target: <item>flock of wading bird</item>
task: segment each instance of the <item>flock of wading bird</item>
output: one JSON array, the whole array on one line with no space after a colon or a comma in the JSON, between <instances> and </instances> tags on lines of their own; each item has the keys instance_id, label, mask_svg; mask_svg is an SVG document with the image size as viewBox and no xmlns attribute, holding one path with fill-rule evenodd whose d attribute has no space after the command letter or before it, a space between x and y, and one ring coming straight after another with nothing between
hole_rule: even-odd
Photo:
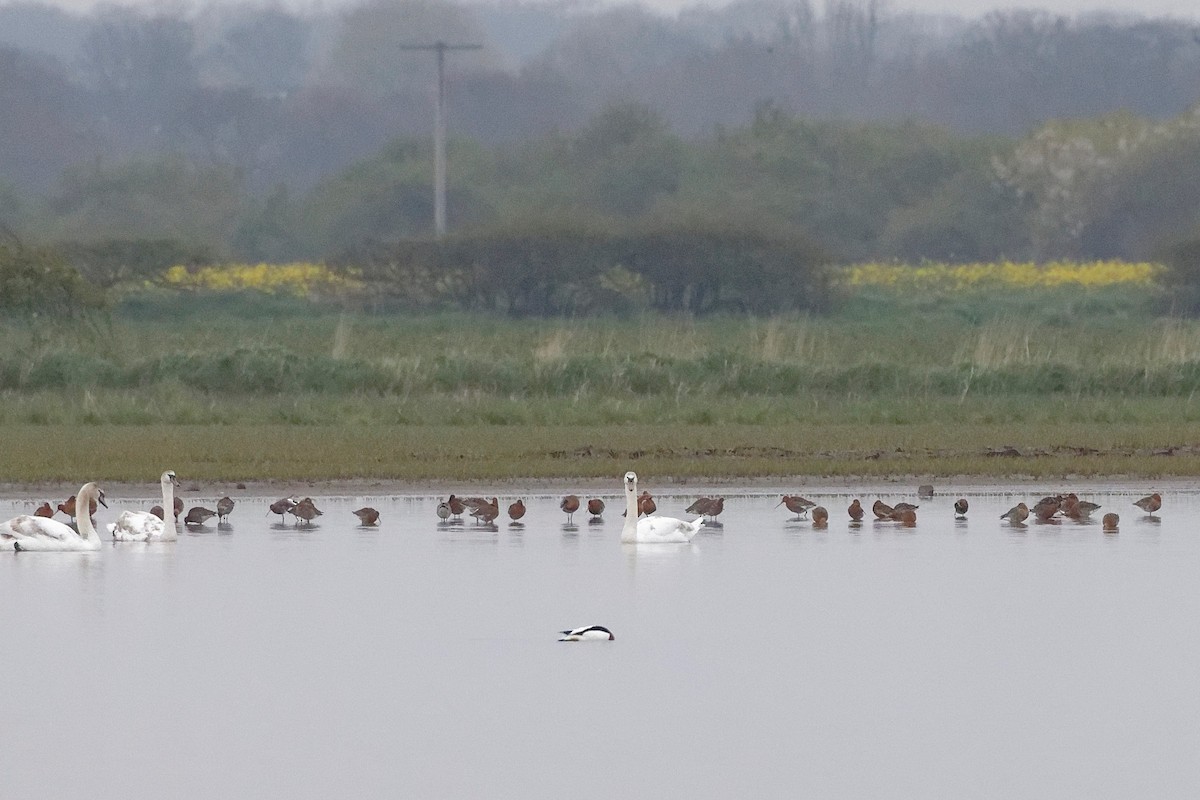
<instances>
[{"instance_id":1,"label":"flock of wading bird","mask_svg":"<svg viewBox=\"0 0 1200 800\"><path fill-rule=\"evenodd\" d=\"M98 504L108 508L103 491L94 483L86 483L79 492L54 508L46 501L30 515L19 515L0 525L0 548L18 551L99 549L101 540L93 520ZM688 542L702 524L721 525L715 520L724 510L724 497L699 497L684 512L698 517L690 522L656 515L658 505L648 491L637 494L637 475L625 473L626 511L622 542ZM177 539L177 525L185 503L173 493L179 483L173 470L161 473L162 504L153 506L148 511L124 510L105 528L113 541L171 541ZM1031 515L1037 523L1052 523L1059 517L1084 523L1101 507L1072 493L1041 497L1032 507L1022 501L1000 516L1012 526L1023 526ZM492 526L502 513L498 498L451 496L436 507L437 517L445 524L461 523L463 514L471 515L478 524ZM269 504L269 513L294 516L296 526L308 526L322 514L311 497L286 497ZM830 514L826 508L799 495L784 495L779 503L800 520L807 516L814 528L827 528ZM901 501L890 505L877 498L871 508L876 521L896 522L907 527L915 527L919 505ZM218 517L218 527L225 524L236 503L227 495L216 501L216 511L199 505L190 508L181 520L186 529L204 525L210 518ZM585 507L590 523L602 521L606 506L604 500L596 496L585 501L575 494L563 496L559 505L571 525L575 514ZM1152 517L1161 507L1161 495L1155 492L1132 503ZM369 506L352 511L362 526L378 526L380 519L379 511ZM519 525L527 510L522 498L508 505L507 513L512 525ZM860 523L867 513L857 497L846 510L852 523ZM1109 512L1102 516L1103 531L1117 531L1120 516ZM967 498L958 498L953 505L956 518L965 520L969 507ZM933 497L934 487L926 483L917 488L918 497ZM52 518L59 512L72 520L70 525ZM166 524L164 509L172 508L173 524ZM636 522L627 517L636 508ZM88 514L79 515L80 507L87 507Z\"/></svg>"}]
</instances>

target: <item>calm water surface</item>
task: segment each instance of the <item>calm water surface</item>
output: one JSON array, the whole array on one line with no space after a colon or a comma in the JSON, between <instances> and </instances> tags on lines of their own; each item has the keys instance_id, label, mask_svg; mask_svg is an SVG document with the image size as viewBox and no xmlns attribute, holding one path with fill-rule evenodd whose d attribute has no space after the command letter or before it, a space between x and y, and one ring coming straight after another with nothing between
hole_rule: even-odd
<instances>
[{"instance_id":1,"label":"calm water surface","mask_svg":"<svg viewBox=\"0 0 1200 800\"><path fill-rule=\"evenodd\" d=\"M869 522L852 529L844 512L851 494L804 489L832 511L827 531L789 520L773 492L729 490L721 527L706 528L692 545L640 550L619 545L620 502L614 494L603 523L567 525L554 497L531 497L524 527L438 524L433 497L317 497L325 513L308 532L265 515L269 498L241 498L226 530L213 525L170 544L123 543L87 554L0 553L1 796L15 798L444 798L783 797L860 798L1200 798L1200 547L1198 494L1168 494L1156 521L1130 505L1135 496L1099 486L1080 493L1122 516L1120 533L1104 535L1098 523L1008 527L997 515L1046 492L972 492L970 520L955 522L949 494L922 501L916 529ZM596 622L616 632L612 643L559 644L557 630ZM360 529L350 511L366 503L381 509L380 529ZM99 523L153 500L112 498ZM696 494L659 498L660 513L678 515ZM0 501L0 520L32 508L29 504ZM857 494L869 506L880 490L864 486ZM883 497L913 500L892 488Z\"/></svg>"}]
</instances>

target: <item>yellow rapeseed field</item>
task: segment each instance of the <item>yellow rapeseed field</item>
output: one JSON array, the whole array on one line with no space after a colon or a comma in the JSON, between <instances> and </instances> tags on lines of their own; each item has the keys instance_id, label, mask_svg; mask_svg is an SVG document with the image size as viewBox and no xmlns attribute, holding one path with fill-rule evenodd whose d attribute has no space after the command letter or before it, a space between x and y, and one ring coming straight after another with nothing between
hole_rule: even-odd
<instances>
[{"instance_id":1,"label":"yellow rapeseed field","mask_svg":"<svg viewBox=\"0 0 1200 800\"><path fill-rule=\"evenodd\" d=\"M1130 263L1117 261L1065 262L1040 263L1022 262L1004 262L955 264L935 262L924 262L916 264L892 263L866 263L847 266L840 271L837 282L846 287L876 287L900 290L961 290L1009 288L1033 289L1072 286L1095 288L1117 285L1148 286L1156 283L1164 268L1160 265L1151 263Z\"/></svg>"},{"instance_id":2,"label":"yellow rapeseed field","mask_svg":"<svg viewBox=\"0 0 1200 800\"><path fill-rule=\"evenodd\" d=\"M236 263L213 265L192 269L179 265L170 268L164 275L164 282L171 287L222 291L252 290L272 294L286 294L305 296L313 293L336 292L361 288L361 282L354 277L335 273L323 263L299 263L271 264L266 263L250 264Z\"/></svg>"}]
</instances>

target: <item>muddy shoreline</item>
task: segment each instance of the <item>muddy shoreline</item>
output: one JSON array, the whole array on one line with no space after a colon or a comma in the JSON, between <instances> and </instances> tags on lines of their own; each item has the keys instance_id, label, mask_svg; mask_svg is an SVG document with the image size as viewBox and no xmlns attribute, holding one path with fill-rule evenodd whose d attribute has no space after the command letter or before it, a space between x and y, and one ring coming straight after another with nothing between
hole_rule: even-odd
<instances>
[{"instance_id":1,"label":"muddy shoreline","mask_svg":"<svg viewBox=\"0 0 1200 800\"><path fill-rule=\"evenodd\" d=\"M643 485L663 494L693 494L715 489L727 494L748 494L805 492L832 494L873 493L892 496L916 494L919 484L931 483L938 495L975 495L1019 492L1025 490L1048 493L1065 489L1140 494L1152 491L1179 493L1200 492L1200 482L1176 477L1159 480L1128 476L1072 477L1045 479L1020 476L1005 478L972 475L935 478L905 475L882 479L876 476L850 477L799 476L751 478L742 477L710 478L642 477ZM179 496L201 500L228 495L235 498L275 498L292 495L346 497L478 495L531 496L571 493L615 496L620 494L620 477L606 478L520 478L486 482L355 479L284 481L272 479L240 482L183 480ZM61 482L0 483L0 499L11 501L50 502L54 505L77 491L79 486ZM103 482L102 487L109 498L145 498L158 496L158 486L149 483Z\"/></svg>"}]
</instances>

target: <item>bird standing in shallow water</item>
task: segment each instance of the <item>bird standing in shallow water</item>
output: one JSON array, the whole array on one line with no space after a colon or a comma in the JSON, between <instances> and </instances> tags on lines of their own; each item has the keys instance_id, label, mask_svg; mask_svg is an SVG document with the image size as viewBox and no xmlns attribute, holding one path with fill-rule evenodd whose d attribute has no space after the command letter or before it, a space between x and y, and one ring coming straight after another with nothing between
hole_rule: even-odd
<instances>
[{"instance_id":1,"label":"bird standing in shallow water","mask_svg":"<svg viewBox=\"0 0 1200 800\"><path fill-rule=\"evenodd\" d=\"M33 516L47 518L52 518L55 512L49 502L45 502L34 511Z\"/></svg>"},{"instance_id":2,"label":"bird standing in shallow water","mask_svg":"<svg viewBox=\"0 0 1200 800\"><path fill-rule=\"evenodd\" d=\"M1046 496L1037 502L1031 510L1034 515L1039 521L1046 522L1060 512L1062 499L1060 496Z\"/></svg>"},{"instance_id":3,"label":"bird standing in shallow water","mask_svg":"<svg viewBox=\"0 0 1200 800\"><path fill-rule=\"evenodd\" d=\"M1024 502L1020 502L1019 504L1011 508L999 517L1002 519L1006 519L1012 524L1021 524L1029 517L1029 510L1027 506Z\"/></svg>"},{"instance_id":4,"label":"bird standing in shallow water","mask_svg":"<svg viewBox=\"0 0 1200 800\"><path fill-rule=\"evenodd\" d=\"M519 520L526 514L526 507L522 499L519 499L511 504L508 509L508 514L513 523Z\"/></svg>"},{"instance_id":5,"label":"bird standing in shallow water","mask_svg":"<svg viewBox=\"0 0 1200 800\"><path fill-rule=\"evenodd\" d=\"M1105 531L1114 531L1118 530L1119 520L1119 516L1115 513L1105 513L1102 519L1102 529Z\"/></svg>"},{"instance_id":6,"label":"bird standing in shallow water","mask_svg":"<svg viewBox=\"0 0 1200 800\"><path fill-rule=\"evenodd\" d=\"M574 495L566 495L560 503L560 509L567 514L568 524L571 524L573 520L573 513L579 509L580 505L580 501L578 497Z\"/></svg>"},{"instance_id":7,"label":"bird standing in shallow water","mask_svg":"<svg viewBox=\"0 0 1200 800\"><path fill-rule=\"evenodd\" d=\"M853 521L858 522L862 520L865 514L859 499L855 498L850 505L847 510L850 517Z\"/></svg>"},{"instance_id":8,"label":"bird standing in shallow water","mask_svg":"<svg viewBox=\"0 0 1200 800\"><path fill-rule=\"evenodd\" d=\"M968 500L965 498L960 498L954 502L954 509L956 518L965 520L969 506Z\"/></svg>"},{"instance_id":9,"label":"bird standing in shallow water","mask_svg":"<svg viewBox=\"0 0 1200 800\"><path fill-rule=\"evenodd\" d=\"M374 526L378 524L380 516L376 509L369 507L364 507L351 512L357 516L360 521L360 525L365 526Z\"/></svg>"},{"instance_id":10,"label":"bird standing in shallow water","mask_svg":"<svg viewBox=\"0 0 1200 800\"><path fill-rule=\"evenodd\" d=\"M72 494L68 499L58 506L57 510L63 513L74 521L77 517L76 496ZM95 500L91 500L89 504L89 517L94 517L97 510L97 505Z\"/></svg>"},{"instance_id":11,"label":"bird standing in shallow water","mask_svg":"<svg viewBox=\"0 0 1200 800\"><path fill-rule=\"evenodd\" d=\"M605 504L603 500L599 498L592 498L587 501L587 510L592 517L601 517L605 509Z\"/></svg>"},{"instance_id":12,"label":"bird standing in shallow water","mask_svg":"<svg viewBox=\"0 0 1200 800\"><path fill-rule=\"evenodd\" d=\"M229 515L232 511L236 502L226 495L217 501L216 507L219 523L226 522Z\"/></svg>"},{"instance_id":13,"label":"bird standing in shallow water","mask_svg":"<svg viewBox=\"0 0 1200 800\"><path fill-rule=\"evenodd\" d=\"M1153 493L1134 502L1134 505L1146 512L1151 516L1161 508L1161 496L1157 493Z\"/></svg>"},{"instance_id":14,"label":"bird standing in shallow water","mask_svg":"<svg viewBox=\"0 0 1200 800\"><path fill-rule=\"evenodd\" d=\"M685 513L694 514L698 514L707 517L711 520L723 512L724 497L701 497L692 503L685 511Z\"/></svg>"},{"instance_id":15,"label":"bird standing in shallow water","mask_svg":"<svg viewBox=\"0 0 1200 800\"><path fill-rule=\"evenodd\" d=\"M882 520L891 519L892 515L894 511L893 507L882 502L882 500L877 499L873 505L872 510L878 520Z\"/></svg>"},{"instance_id":16,"label":"bird standing in shallow water","mask_svg":"<svg viewBox=\"0 0 1200 800\"><path fill-rule=\"evenodd\" d=\"M309 497L305 497L297 503L290 511L297 519L297 525L301 520L307 525L311 524L312 520L324 514L315 505L314 501Z\"/></svg>"},{"instance_id":17,"label":"bird standing in shallow water","mask_svg":"<svg viewBox=\"0 0 1200 800\"><path fill-rule=\"evenodd\" d=\"M827 527L828 519L828 512L823 506L816 506L811 509L811 514L812 524L814 528L823 528Z\"/></svg>"},{"instance_id":18,"label":"bird standing in shallow water","mask_svg":"<svg viewBox=\"0 0 1200 800\"><path fill-rule=\"evenodd\" d=\"M216 516L216 512L200 506L190 508L184 519L184 525L203 525L207 519Z\"/></svg>"},{"instance_id":19,"label":"bird standing in shallow water","mask_svg":"<svg viewBox=\"0 0 1200 800\"><path fill-rule=\"evenodd\" d=\"M470 513L481 524L490 524L499 516L500 512L498 498L493 497L490 502L486 501L475 504Z\"/></svg>"},{"instance_id":20,"label":"bird standing in shallow water","mask_svg":"<svg viewBox=\"0 0 1200 800\"><path fill-rule=\"evenodd\" d=\"M783 505L790 511L800 517L807 513L808 510L817 504L799 495L784 495L781 500L776 506Z\"/></svg>"},{"instance_id":21,"label":"bird standing in shallow water","mask_svg":"<svg viewBox=\"0 0 1200 800\"><path fill-rule=\"evenodd\" d=\"M935 492L932 484L923 484L918 487L918 497L925 498L932 498Z\"/></svg>"},{"instance_id":22,"label":"bird standing in shallow water","mask_svg":"<svg viewBox=\"0 0 1200 800\"><path fill-rule=\"evenodd\" d=\"M298 501L293 497L286 497L278 500L270 504L269 509L271 513L278 514L281 518L281 524L283 521L284 515L293 509L297 505Z\"/></svg>"}]
</instances>

